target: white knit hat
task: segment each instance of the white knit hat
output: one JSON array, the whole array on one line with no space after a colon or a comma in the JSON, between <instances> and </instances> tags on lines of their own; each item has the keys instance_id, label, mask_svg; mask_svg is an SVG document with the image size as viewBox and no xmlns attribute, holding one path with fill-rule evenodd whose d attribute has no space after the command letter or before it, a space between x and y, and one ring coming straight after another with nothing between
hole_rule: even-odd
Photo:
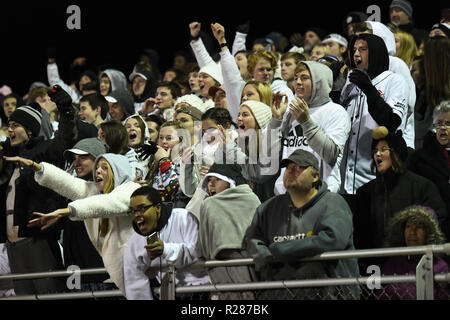
<instances>
[{"instance_id":1,"label":"white knit hat","mask_svg":"<svg viewBox=\"0 0 450 320\"><path fill-rule=\"evenodd\" d=\"M246 106L250 109L254 116L256 121L261 129L264 129L269 123L272 117L272 112L271 107L261 102L257 101L250 100L245 102L241 103L241 107Z\"/></svg>"},{"instance_id":2,"label":"white knit hat","mask_svg":"<svg viewBox=\"0 0 450 320\"><path fill-rule=\"evenodd\" d=\"M209 63L201 68L200 67L199 73L206 73L217 81L222 85L224 83L222 73L220 65L214 62L211 62Z\"/></svg>"},{"instance_id":3,"label":"white knit hat","mask_svg":"<svg viewBox=\"0 0 450 320\"><path fill-rule=\"evenodd\" d=\"M176 107L180 103L186 103L193 107L197 108L199 110L204 113L206 111L206 107L204 104L202 99L196 95L194 94L188 94L180 97L176 100L174 106Z\"/></svg>"}]
</instances>

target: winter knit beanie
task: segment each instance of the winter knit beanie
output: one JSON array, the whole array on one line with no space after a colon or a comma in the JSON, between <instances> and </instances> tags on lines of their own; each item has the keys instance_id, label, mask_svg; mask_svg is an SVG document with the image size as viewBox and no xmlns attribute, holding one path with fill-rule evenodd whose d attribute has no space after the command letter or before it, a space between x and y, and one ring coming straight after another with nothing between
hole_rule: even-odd
<instances>
[{"instance_id":1,"label":"winter knit beanie","mask_svg":"<svg viewBox=\"0 0 450 320\"><path fill-rule=\"evenodd\" d=\"M383 126L374 129L373 132L372 150L375 148L377 143L384 140L388 143L389 147L393 149L403 162L405 162L408 156L408 151L406 143L402 136L402 131L399 130L395 133L389 132L387 128Z\"/></svg>"},{"instance_id":2,"label":"winter knit beanie","mask_svg":"<svg viewBox=\"0 0 450 320\"><path fill-rule=\"evenodd\" d=\"M180 97L176 100L174 105L176 110L179 103L185 103L199 110L203 113L206 111L206 107L204 103L201 98L194 94L187 94Z\"/></svg>"},{"instance_id":3,"label":"winter knit beanie","mask_svg":"<svg viewBox=\"0 0 450 320\"><path fill-rule=\"evenodd\" d=\"M32 132L34 138L39 135L42 119L42 114L37 110L29 106L21 106L14 111L11 115L8 121L14 121L20 124Z\"/></svg>"},{"instance_id":4,"label":"winter knit beanie","mask_svg":"<svg viewBox=\"0 0 450 320\"><path fill-rule=\"evenodd\" d=\"M412 17L413 13L413 9L411 4L409 1L405 0L394 0L391 2L390 9L394 8L398 8L402 10L410 17Z\"/></svg>"},{"instance_id":5,"label":"winter knit beanie","mask_svg":"<svg viewBox=\"0 0 450 320\"><path fill-rule=\"evenodd\" d=\"M267 105L261 102L257 101L249 100L250 101L243 102L240 107L245 106L246 106L250 109L254 116L256 121L261 129L263 129L267 126L270 121L272 117L272 112L271 108Z\"/></svg>"},{"instance_id":6,"label":"winter knit beanie","mask_svg":"<svg viewBox=\"0 0 450 320\"><path fill-rule=\"evenodd\" d=\"M222 85L224 81L223 78L221 69L220 65L214 62L211 62L209 63L201 68L200 67L199 73L205 73L212 77L213 78Z\"/></svg>"}]
</instances>

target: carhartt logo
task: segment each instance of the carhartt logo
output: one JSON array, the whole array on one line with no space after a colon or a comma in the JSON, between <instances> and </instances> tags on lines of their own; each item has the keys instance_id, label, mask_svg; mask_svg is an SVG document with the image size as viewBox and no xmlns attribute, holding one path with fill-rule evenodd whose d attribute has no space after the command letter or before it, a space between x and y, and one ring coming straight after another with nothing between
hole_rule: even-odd
<instances>
[{"instance_id":1,"label":"carhartt logo","mask_svg":"<svg viewBox=\"0 0 450 320\"><path fill-rule=\"evenodd\" d=\"M313 232L311 231L306 232L308 233L299 233L294 235L278 236L273 237L273 241L276 242L281 242L293 240L303 239L309 237L313 235Z\"/></svg>"}]
</instances>

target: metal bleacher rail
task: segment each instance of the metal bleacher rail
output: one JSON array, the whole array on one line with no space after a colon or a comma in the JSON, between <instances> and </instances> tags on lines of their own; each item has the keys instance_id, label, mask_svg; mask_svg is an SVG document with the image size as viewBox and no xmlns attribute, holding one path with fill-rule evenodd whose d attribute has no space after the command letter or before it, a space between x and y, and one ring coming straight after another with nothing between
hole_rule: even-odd
<instances>
[{"instance_id":1,"label":"metal bleacher rail","mask_svg":"<svg viewBox=\"0 0 450 320\"><path fill-rule=\"evenodd\" d=\"M306 262L319 261L354 258L360 259L369 258L417 255L423 256L417 266L415 275L403 275L381 276L377 278L378 284L382 285L400 283L415 283L416 292L411 293L418 300L433 300L435 284L442 285L450 284L450 273L444 274L434 274L432 264L434 255L450 255L450 243L439 245L390 248L328 252L312 257L300 260ZM177 295L202 294L213 294L207 298L214 300L213 296L219 293L228 292L258 291L280 289L290 293L290 289L313 288L336 286L345 286L358 285L362 288L367 287L367 283L374 280L373 276L364 276L349 278L293 280L231 284L215 284L192 286L175 286L175 280L176 268L169 267L159 290L161 300L175 300ZM124 298L120 290L110 290L106 291L70 292L59 293L1 297L0 300L47 300ZM56 277L70 277L77 271L80 276L87 275L106 273L106 268L88 269L74 271L64 270L62 271L0 275L0 280L17 280ZM202 268L240 266L253 265L253 259L248 259L201 261L196 263L195 267ZM327 297L316 297L320 298L327 299ZM359 270L364 273L367 270Z\"/></svg>"}]
</instances>

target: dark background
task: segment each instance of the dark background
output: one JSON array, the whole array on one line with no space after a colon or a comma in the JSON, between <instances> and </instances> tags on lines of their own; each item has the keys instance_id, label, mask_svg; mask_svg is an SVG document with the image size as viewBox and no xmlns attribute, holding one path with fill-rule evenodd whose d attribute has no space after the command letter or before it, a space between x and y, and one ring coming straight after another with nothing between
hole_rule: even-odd
<instances>
[{"instance_id":1,"label":"dark background","mask_svg":"<svg viewBox=\"0 0 450 320\"><path fill-rule=\"evenodd\" d=\"M142 48L154 48L160 53L160 72L172 65L174 52L180 49L189 50L189 22L198 21L202 23L202 29L210 34L210 23L218 22L225 26L227 41L232 43L237 26L250 18L250 32L247 39L247 47L251 48L251 43L255 38L263 37L272 31L278 31L288 37L295 32L303 33L308 26L319 26L326 29L328 33L335 32L342 34L342 23L346 14L351 11L366 11L367 6L375 4L381 8L381 22L386 23L389 19L389 5L392 0L332 1L242 1L233 0L223 1L133 1L43 1L35 2L6 0L2 2L0 29L2 33L0 85L6 84L19 94L24 95L33 81L47 82L45 49L50 46L55 46L57 50L56 57L62 78L67 81L69 64L78 56L86 56L90 65L96 66L107 62L112 66L122 71L128 76ZM440 20L440 9L445 6L445 1L412 1L414 12L414 21L416 26L428 30L432 25ZM66 26L66 22L70 15L65 11L70 4L77 4L81 10L81 30L69 30Z\"/></svg>"}]
</instances>

